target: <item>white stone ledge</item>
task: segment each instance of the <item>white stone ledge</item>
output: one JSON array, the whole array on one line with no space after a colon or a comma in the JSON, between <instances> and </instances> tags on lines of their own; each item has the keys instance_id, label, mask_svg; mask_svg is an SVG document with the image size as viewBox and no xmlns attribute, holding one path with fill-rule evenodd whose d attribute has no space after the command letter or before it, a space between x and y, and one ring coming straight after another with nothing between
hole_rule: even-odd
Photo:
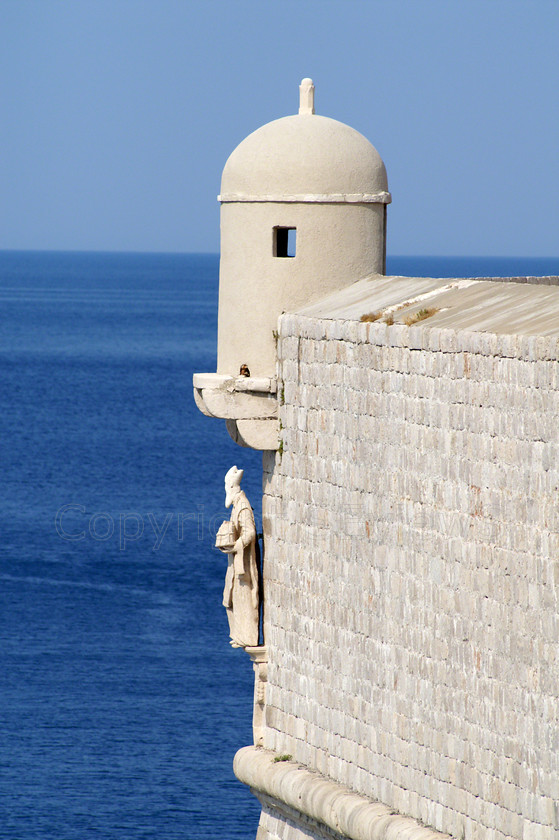
<instances>
[{"instance_id":1,"label":"white stone ledge","mask_svg":"<svg viewBox=\"0 0 559 840\"><path fill-rule=\"evenodd\" d=\"M277 386L275 378L233 376L214 373L194 373L193 378L193 388L195 404L205 416L226 420L228 431L233 440L241 446L262 450L277 450L279 445L278 401L276 396Z\"/></svg>"},{"instance_id":2,"label":"white stone ledge","mask_svg":"<svg viewBox=\"0 0 559 840\"><path fill-rule=\"evenodd\" d=\"M224 194L218 195L218 202L223 203L236 203L240 202L255 203L312 203L316 204L325 203L347 203L358 204L379 203L386 204L391 203L391 194L385 190L372 194L295 194L289 195L269 194L265 195L243 194Z\"/></svg>"},{"instance_id":3,"label":"white stone ledge","mask_svg":"<svg viewBox=\"0 0 559 840\"><path fill-rule=\"evenodd\" d=\"M194 397L197 407L207 416L224 419L242 420L273 419L277 418L278 406L276 395L276 380L268 377L257 378L253 377L235 377L213 373L197 373L193 375Z\"/></svg>"},{"instance_id":4,"label":"white stone ledge","mask_svg":"<svg viewBox=\"0 0 559 840\"><path fill-rule=\"evenodd\" d=\"M213 373L193 373L193 386L198 389L203 389L207 388L216 389L223 389L229 391L276 393L277 388L276 379L268 377L254 377L236 376Z\"/></svg>"},{"instance_id":5,"label":"white stone ledge","mask_svg":"<svg viewBox=\"0 0 559 840\"><path fill-rule=\"evenodd\" d=\"M268 750L251 746L239 749L234 760L234 772L238 779L250 787L256 795L261 794L284 805L351 840L449 840L449 836L425 827L413 819L396 814L386 806L368 799L292 761L274 761L276 754Z\"/></svg>"}]
</instances>

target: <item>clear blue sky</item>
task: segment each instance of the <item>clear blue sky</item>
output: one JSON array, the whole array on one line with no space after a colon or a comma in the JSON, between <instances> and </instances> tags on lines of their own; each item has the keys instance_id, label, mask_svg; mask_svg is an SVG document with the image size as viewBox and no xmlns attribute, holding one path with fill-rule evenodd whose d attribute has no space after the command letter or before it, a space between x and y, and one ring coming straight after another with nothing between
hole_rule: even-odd
<instances>
[{"instance_id":1,"label":"clear blue sky","mask_svg":"<svg viewBox=\"0 0 559 840\"><path fill-rule=\"evenodd\" d=\"M299 79L309 75L315 80L317 112L347 122L371 139L386 163L393 203L389 208L389 249L392 254L559 256L559 1L548 0L196 0L0 0L0 248L185 251L219 251L218 191L221 171L229 153L248 133L267 121L297 111Z\"/></svg>"}]
</instances>

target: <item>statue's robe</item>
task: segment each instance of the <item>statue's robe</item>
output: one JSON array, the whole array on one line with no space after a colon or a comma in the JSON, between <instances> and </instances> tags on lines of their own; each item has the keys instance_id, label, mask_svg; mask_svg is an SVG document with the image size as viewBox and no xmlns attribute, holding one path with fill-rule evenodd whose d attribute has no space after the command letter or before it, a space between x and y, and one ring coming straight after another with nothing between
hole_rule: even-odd
<instances>
[{"instance_id":1,"label":"statue's robe","mask_svg":"<svg viewBox=\"0 0 559 840\"><path fill-rule=\"evenodd\" d=\"M235 529L236 539L241 541L242 547L237 551L228 555L228 565L223 596L223 603L226 608L232 642L235 647L258 646L259 612L259 585L256 555L256 530L253 512L244 491L239 491L233 500L231 519Z\"/></svg>"}]
</instances>

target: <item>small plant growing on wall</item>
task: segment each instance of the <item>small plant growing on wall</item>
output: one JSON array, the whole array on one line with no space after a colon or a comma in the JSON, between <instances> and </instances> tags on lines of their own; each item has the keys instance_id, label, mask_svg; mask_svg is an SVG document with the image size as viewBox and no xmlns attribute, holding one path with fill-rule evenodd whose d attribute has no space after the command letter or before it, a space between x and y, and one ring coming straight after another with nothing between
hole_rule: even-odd
<instances>
[{"instance_id":1,"label":"small plant growing on wall","mask_svg":"<svg viewBox=\"0 0 559 840\"><path fill-rule=\"evenodd\" d=\"M382 312L372 312L364 314L360 317L361 322L373 322L379 320L382 316Z\"/></svg>"},{"instance_id":2,"label":"small plant growing on wall","mask_svg":"<svg viewBox=\"0 0 559 840\"><path fill-rule=\"evenodd\" d=\"M440 309L433 307L421 309L411 315L407 316L404 320L404 322L407 326L411 326L434 315Z\"/></svg>"},{"instance_id":3,"label":"small plant growing on wall","mask_svg":"<svg viewBox=\"0 0 559 840\"><path fill-rule=\"evenodd\" d=\"M277 450L281 459L283 455L284 449L284 445L282 433L283 429L283 424L281 420L279 422L279 439L278 446Z\"/></svg>"}]
</instances>

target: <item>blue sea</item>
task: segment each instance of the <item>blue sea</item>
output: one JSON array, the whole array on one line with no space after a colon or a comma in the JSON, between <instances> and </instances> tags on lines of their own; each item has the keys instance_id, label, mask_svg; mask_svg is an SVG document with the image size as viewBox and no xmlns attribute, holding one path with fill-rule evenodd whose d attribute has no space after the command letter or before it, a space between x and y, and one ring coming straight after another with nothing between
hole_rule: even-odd
<instances>
[{"instance_id":1,"label":"blue sea","mask_svg":"<svg viewBox=\"0 0 559 840\"><path fill-rule=\"evenodd\" d=\"M0 836L9 840L149 840L254 840L260 810L257 801L232 775L234 751L251 742L253 670L245 653L230 649L225 612L220 604L226 561L213 547L213 535L228 513L224 508L223 475L233 463L245 469L244 485L260 522L261 454L234 446L222 421L207 419L196 410L192 397L192 372L216 370L217 255L0 252L0 429L2 491L0 505ZM393 258L388 262L388 273L436 276L559 274L559 259Z\"/></svg>"}]
</instances>

